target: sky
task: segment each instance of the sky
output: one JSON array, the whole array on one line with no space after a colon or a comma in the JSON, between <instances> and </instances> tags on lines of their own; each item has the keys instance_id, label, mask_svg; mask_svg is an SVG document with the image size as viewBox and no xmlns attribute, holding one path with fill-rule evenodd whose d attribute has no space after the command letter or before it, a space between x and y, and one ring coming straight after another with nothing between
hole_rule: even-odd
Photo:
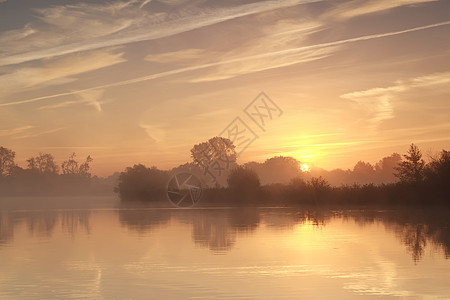
<instances>
[{"instance_id":1,"label":"sky","mask_svg":"<svg viewBox=\"0 0 450 300\"><path fill-rule=\"evenodd\" d=\"M17 164L26 167L26 159L41 152L53 154L59 164L74 151L80 159L90 154L93 158L92 170L95 175L106 176L138 163L167 169L189 161L192 146L218 135L234 139L239 155L238 162L261 161L276 155L291 156L306 164L327 169L350 168L359 160L373 163L394 152L405 153L410 143L417 143L427 157L450 146L450 0L288 0L284 1L152 0L107 1L27 0L0 0L0 145L15 150Z\"/></svg>"}]
</instances>

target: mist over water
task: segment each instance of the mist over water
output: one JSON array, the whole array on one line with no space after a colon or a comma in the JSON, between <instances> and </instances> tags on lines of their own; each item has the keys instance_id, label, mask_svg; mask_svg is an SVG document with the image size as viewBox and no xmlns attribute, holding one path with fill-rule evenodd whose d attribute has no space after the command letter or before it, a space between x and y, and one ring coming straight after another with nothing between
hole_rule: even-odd
<instances>
[{"instance_id":1,"label":"mist over water","mask_svg":"<svg viewBox=\"0 0 450 300\"><path fill-rule=\"evenodd\" d=\"M207 0L0 0L0 300L31 299L346 299L450 299L450 27L450 0L249 0L241 1Z\"/></svg>"},{"instance_id":2,"label":"mist over water","mask_svg":"<svg viewBox=\"0 0 450 300\"><path fill-rule=\"evenodd\" d=\"M448 212L441 209L373 210L301 208L297 207L271 208L242 207L238 208L201 208L185 209L124 205L115 199L104 197L47 199L46 209L34 207L24 210L3 199L0 215L0 299L50 299L73 298L102 299L175 299L191 297L238 299L261 299L318 297L340 299L357 299L362 296L403 297L420 298L447 297L450 292L446 279L450 274L450 236ZM20 199L21 203L36 199Z\"/></svg>"}]
</instances>

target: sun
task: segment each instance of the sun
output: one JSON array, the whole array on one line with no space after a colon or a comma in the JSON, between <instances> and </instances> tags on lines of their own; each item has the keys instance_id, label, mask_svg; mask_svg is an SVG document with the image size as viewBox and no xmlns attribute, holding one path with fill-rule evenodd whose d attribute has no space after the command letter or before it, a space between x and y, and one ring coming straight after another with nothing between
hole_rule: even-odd
<instances>
[{"instance_id":1,"label":"sun","mask_svg":"<svg viewBox=\"0 0 450 300\"><path fill-rule=\"evenodd\" d=\"M305 164L304 164L300 166L300 168L302 172L306 172L309 171L309 166Z\"/></svg>"}]
</instances>

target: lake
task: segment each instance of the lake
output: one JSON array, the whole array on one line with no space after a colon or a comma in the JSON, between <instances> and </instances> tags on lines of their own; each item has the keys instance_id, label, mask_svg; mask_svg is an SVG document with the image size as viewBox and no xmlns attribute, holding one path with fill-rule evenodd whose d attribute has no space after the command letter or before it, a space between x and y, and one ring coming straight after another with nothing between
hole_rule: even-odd
<instances>
[{"instance_id":1,"label":"lake","mask_svg":"<svg viewBox=\"0 0 450 300\"><path fill-rule=\"evenodd\" d=\"M25 210L12 199L0 203L0 299L297 299L358 299L363 298L450 299L450 246L449 211L440 209L378 210L349 209L345 210L293 208L204 208L182 209L122 206L119 202L101 199L95 203L85 199L60 202L55 198L40 207L37 199Z\"/></svg>"}]
</instances>

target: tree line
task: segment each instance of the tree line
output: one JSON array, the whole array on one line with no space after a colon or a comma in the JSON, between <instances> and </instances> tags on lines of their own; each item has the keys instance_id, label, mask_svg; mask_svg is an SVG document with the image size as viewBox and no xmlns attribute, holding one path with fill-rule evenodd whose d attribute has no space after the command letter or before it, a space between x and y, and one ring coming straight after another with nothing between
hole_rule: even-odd
<instances>
[{"instance_id":1,"label":"tree line","mask_svg":"<svg viewBox=\"0 0 450 300\"><path fill-rule=\"evenodd\" d=\"M220 205L249 203L274 205L309 204L391 204L414 203L443 203L450 204L450 151L443 150L427 164L423 159L421 151L415 144L411 144L407 153L402 156L396 153L381 160L375 167L367 163L358 162L353 170L345 173L355 176L372 172L376 174L388 174L395 179L390 182L372 182L361 184L355 183L332 186L324 176L314 176L309 172L301 172L300 162L293 158L279 156L271 158L262 163L251 162L240 165L235 160L236 156L234 145L227 139L215 137L208 141L195 145L191 150L192 161L167 171L160 170L155 167L148 168L142 164L127 168L119 177L119 183L116 190L123 200L140 200L155 201L164 198L167 182L174 173L187 172L195 175L203 180L205 190L203 204L208 205ZM267 178L274 178L278 176L278 183L268 182Z\"/></svg>"},{"instance_id":2,"label":"tree line","mask_svg":"<svg viewBox=\"0 0 450 300\"><path fill-rule=\"evenodd\" d=\"M25 172L44 175L55 174L53 175L59 174L59 167L56 163L53 155L49 153L40 153L36 156L32 156L26 160L27 164L27 168L25 169L16 164L15 159L16 154L13 150L0 146L0 177L14 176L20 173ZM61 163L61 171L63 175L70 175L86 177L92 176L89 172L90 168L90 164L93 160L90 155L89 155L82 164L76 160L76 154L74 151L69 157L69 158Z\"/></svg>"},{"instance_id":3,"label":"tree line","mask_svg":"<svg viewBox=\"0 0 450 300\"><path fill-rule=\"evenodd\" d=\"M16 153L12 150L4 147L0 147L0 195L14 195L69 194L86 194L94 192L106 191L107 187L96 177L92 177L90 172L91 164L93 160L89 154L83 161L78 160L74 152L65 160L61 164L57 164L53 155L49 153L40 153L27 159L27 167L23 168L17 165L15 161Z\"/></svg>"},{"instance_id":4,"label":"tree line","mask_svg":"<svg viewBox=\"0 0 450 300\"><path fill-rule=\"evenodd\" d=\"M26 194L30 195L67 193L84 194L101 192L108 193L114 190L123 200L166 201L166 191L169 180L175 174L183 172L191 173L200 179L205 190L204 197L210 199L202 201L206 204L213 202L220 204L255 202L259 204L334 203L374 203L427 202L448 203L450 198L450 151L443 150L426 164L423 158L420 149L412 143L407 153L402 156L395 153L382 159L375 165L359 161L352 170L315 171L303 172L300 168L301 162L291 157L277 156L270 158L263 162L237 163L235 147L230 140L220 137L213 137L207 141L194 145L191 150L191 161L168 170L164 170L139 164L127 168L119 174L103 179L90 175L90 169L93 159L88 155L83 161L79 161L74 152L60 164L56 163L53 155L48 153L40 153L27 159L27 168L22 168L15 163L15 151L0 146L0 195ZM343 184L336 185L333 181L335 175L346 179ZM389 178L388 182L381 180L367 180L371 178ZM364 178L363 183L351 179Z\"/></svg>"}]
</instances>

